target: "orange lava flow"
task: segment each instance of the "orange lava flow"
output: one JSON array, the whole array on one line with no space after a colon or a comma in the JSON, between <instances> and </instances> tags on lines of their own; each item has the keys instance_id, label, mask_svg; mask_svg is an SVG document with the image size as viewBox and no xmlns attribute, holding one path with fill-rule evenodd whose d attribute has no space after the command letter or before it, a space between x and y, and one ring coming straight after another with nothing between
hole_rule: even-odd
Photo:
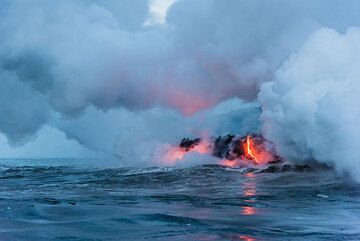
<instances>
[{"instance_id":1,"label":"orange lava flow","mask_svg":"<svg viewBox=\"0 0 360 241\"><path fill-rule=\"evenodd\" d=\"M250 137L251 136L247 136L246 145L246 152L247 152L246 154L253 158L258 165L259 163L259 161L258 160L253 153L252 147L252 143Z\"/></svg>"}]
</instances>

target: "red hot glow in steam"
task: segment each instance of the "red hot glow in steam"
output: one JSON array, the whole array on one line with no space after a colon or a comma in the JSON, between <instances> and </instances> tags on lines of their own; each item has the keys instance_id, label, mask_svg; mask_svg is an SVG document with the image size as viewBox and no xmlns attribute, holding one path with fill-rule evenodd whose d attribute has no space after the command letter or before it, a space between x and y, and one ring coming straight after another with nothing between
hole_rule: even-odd
<instances>
[{"instance_id":1,"label":"red hot glow in steam","mask_svg":"<svg viewBox=\"0 0 360 241\"><path fill-rule=\"evenodd\" d=\"M211 145L208 141L204 140L199 143L189 150L184 150L186 149L176 146L174 146L168 149L165 154L162 158L162 163L169 165L175 165L177 161L183 160L185 155L188 153L196 153L204 155L205 154L210 154L211 150L210 149Z\"/></svg>"},{"instance_id":2,"label":"red hot glow in steam","mask_svg":"<svg viewBox=\"0 0 360 241\"><path fill-rule=\"evenodd\" d=\"M197 138L192 140L185 137L178 146L172 146L164 152L161 158L161 162L166 165L176 165L179 161L183 161L185 157L188 153L197 153L202 155L207 154L219 158L217 163L221 165L232 167L242 166L250 164L257 165L265 165L270 161L278 160L278 158L271 149L268 142L260 135L248 135L244 137L232 140L233 137L226 136L225 138L218 137L217 139L203 139Z\"/></svg>"}]
</instances>

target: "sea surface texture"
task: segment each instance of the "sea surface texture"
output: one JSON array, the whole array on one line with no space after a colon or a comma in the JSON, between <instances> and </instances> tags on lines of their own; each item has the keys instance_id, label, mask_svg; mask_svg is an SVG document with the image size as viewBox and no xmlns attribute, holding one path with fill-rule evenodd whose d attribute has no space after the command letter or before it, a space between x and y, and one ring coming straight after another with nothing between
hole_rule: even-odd
<instances>
[{"instance_id":1,"label":"sea surface texture","mask_svg":"<svg viewBox=\"0 0 360 241\"><path fill-rule=\"evenodd\" d=\"M72 163L67 161L56 160L57 165L51 165L53 161L29 160L8 160L0 160L0 240L32 240L36 241L47 240L244 240L248 241L263 240L360 240L360 186L348 178L340 177L330 170L319 170L299 172L291 171L276 173L252 173L243 169L231 168L214 165L207 165L184 168L115 168L84 167L73 165L58 165L59 163Z\"/></svg>"}]
</instances>

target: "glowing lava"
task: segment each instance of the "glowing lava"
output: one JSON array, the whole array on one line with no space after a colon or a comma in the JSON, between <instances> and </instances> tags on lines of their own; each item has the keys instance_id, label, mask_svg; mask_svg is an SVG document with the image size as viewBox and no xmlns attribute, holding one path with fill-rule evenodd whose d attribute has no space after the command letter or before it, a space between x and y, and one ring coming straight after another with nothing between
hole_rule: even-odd
<instances>
[{"instance_id":1,"label":"glowing lava","mask_svg":"<svg viewBox=\"0 0 360 241\"><path fill-rule=\"evenodd\" d=\"M168 144L166 147L161 149L162 154L160 159L162 164L167 165L175 165L185 161L187 162L191 159L196 159L194 154L205 155L211 155L219 159L217 161L218 164L230 167L242 167L250 165L265 165L272 161L280 160L276 155L270 142L269 142L259 134L250 134L242 136L229 135L225 136L220 136L216 138L208 138L207 136L193 139L183 138L178 146ZM189 158L185 157L189 154ZM212 162L212 159L208 159Z\"/></svg>"},{"instance_id":2,"label":"glowing lava","mask_svg":"<svg viewBox=\"0 0 360 241\"><path fill-rule=\"evenodd\" d=\"M256 163L257 164L259 164L259 160L257 158L254 153L255 153L255 152L252 141L250 137L251 136L247 136L246 141L246 156L250 156L252 160L253 159Z\"/></svg>"},{"instance_id":3,"label":"glowing lava","mask_svg":"<svg viewBox=\"0 0 360 241\"><path fill-rule=\"evenodd\" d=\"M274 161L277 157L267 144L266 140L261 137L257 136L247 135L246 138L242 139L242 145L241 143L243 153L243 157L245 161L250 161L257 165L264 165L268 163L270 161Z\"/></svg>"}]
</instances>

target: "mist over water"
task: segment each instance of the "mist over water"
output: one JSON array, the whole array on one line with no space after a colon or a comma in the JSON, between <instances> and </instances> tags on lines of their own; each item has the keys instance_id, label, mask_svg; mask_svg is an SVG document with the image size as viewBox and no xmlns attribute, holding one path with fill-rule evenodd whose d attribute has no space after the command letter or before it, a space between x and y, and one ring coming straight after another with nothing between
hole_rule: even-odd
<instances>
[{"instance_id":1,"label":"mist over water","mask_svg":"<svg viewBox=\"0 0 360 241\"><path fill-rule=\"evenodd\" d=\"M358 68L360 52L360 27L348 28L343 35L331 29L320 29L308 38L298 53L292 55L282 68L277 71L275 80L263 85L259 95L263 110L261 118L264 124L263 129L266 137L273 141L280 154L288 160L301 161L312 159L328 164L343 172L349 172L355 180L360 181L360 153L359 149L360 131L358 124L360 117L360 109L358 105L360 89L360 73Z\"/></svg>"}]
</instances>

